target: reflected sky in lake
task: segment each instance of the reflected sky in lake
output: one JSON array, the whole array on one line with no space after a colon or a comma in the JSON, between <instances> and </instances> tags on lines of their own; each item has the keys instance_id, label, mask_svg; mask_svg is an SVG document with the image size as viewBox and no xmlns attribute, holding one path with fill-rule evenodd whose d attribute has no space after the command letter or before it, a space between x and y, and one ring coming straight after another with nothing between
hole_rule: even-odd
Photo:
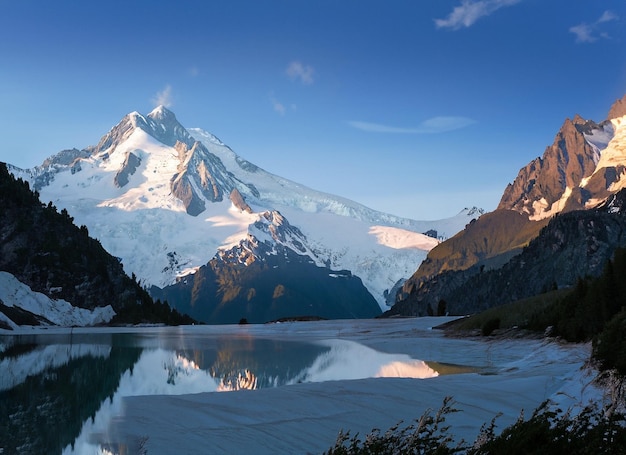
<instances>
[{"instance_id":1,"label":"reflected sky in lake","mask_svg":"<svg viewBox=\"0 0 626 455\"><path fill-rule=\"evenodd\" d=\"M6 453L102 453L103 448L118 453L132 448L106 447L110 423L124 414L124 397L152 395L174 395L278 387L304 382L317 382L382 377L432 378L438 376L437 366L404 354L386 353L375 350L356 341L334 338L311 339L297 336L270 338L239 329L230 334L181 328L154 328L126 333L91 332L5 336L0 338L0 441ZM471 371L460 366L456 373Z\"/></svg>"}]
</instances>

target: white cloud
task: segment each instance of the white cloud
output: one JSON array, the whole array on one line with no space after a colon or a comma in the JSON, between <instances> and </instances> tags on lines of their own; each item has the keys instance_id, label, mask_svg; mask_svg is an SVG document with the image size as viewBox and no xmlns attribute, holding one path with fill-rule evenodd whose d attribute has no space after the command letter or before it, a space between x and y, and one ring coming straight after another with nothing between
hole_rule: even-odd
<instances>
[{"instance_id":1,"label":"white cloud","mask_svg":"<svg viewBox=\"0 0 626 455\"><path fill-rule=\"evenodd\" d=\"M360 130L369 132L384 133L409 134L435 134L448 132L464 128L477 122L469 118L454 116L442 116L430 118L417 126L408 128L391 126L375 123L356 121L350 121L349 124L353 127Z\"/></svg>"},{"instance_id":2,"label":"white cloud","mask_svg":"<svg viewBox=\"0 0 626 455\"><path fill-rule=\"evenodd\" d=\"M167 108L171 107L173 103L172 98L172 89L170 85L166 85L164 89L156 93L152 100L153 104L156 106L162 105Z\"/></svg>"},{"instance_id":3,"label":"white cloud","mask_svg":"<svg viewBox=\"0 0 626 455\"><path fill-rule=\"evenodd\" d=\"M607 10L602 15L598 20L597 23L609 22L618 19L618 16L613 13L612 12Z\"/></svg>"},{"instance_id":4,"label":"white cloud","mask_svg":"<svg viewBox=\"0 0 626 455\"><path fill-rule=\"evenodd\" d=\"M278 101L276 100L272 100L273 107L275 111L279 113L280 115L284 115L286 111L286 109L284 105Z\"/></svg>"},{"instance_id":5,"label":"white cloud","mask_svg":"<svg viewBox=\"0 0 626 455\"><path fill-rule=\"evenodd\" d=\"M575 26L570 27L569 32L576 34L576 42L592 42L597 40L597 38L593 36L592 26L585 24L580 24Z\"/></svg>"},{"instance_id":6,"label":"white cloud","mask_svg":"<svg viewBox=\"0 0 626 455\"><path fill-rule=\"evenodd\" d=\"M294 80L300 80L301 83L305 85L311 85L314 81L314 75L315 71L314 68L309 65L306 65L298 61L293 61L287 66L286 72L289 77Z\"/></svg>"},{"instance_id":7,"label":"white cloud","mask_svg":"<svg viewBox=\"0 0 626 455\"><path fill-rule=\"evenodd\" d=\"M570 27L569 31L575 35L576 35L576 42L583 43L589 43L597 41L600 38L609 38L608 34L599 30L601 24L617 20L620 18L610 11L606 10L600 17L600 18L591 24L583 23Z\"/></svg>"},{"instance_id":8,"label":"white cloud","mask_svg":"<svg viewBox=\"0 0 626 455\"><path fill-rule=\"evenodd\" d=\"M503 7L512 6L523 0L462 0L461 5L454 8L447 18L443 19L435 19L436 28L449 28L453 30L470 27L480 18L491 14Z\"/></svg>"},{"instance_id":9,"label":"white cloud","mask_svg":"<svg viewBox=\"0 0 626 455\"><path fill-rule=\"evenodd\" d=\"M285 115L287 112L290 108L290 110L295 112L297 109L296 104L293 104L289 105L289 109L284 103L278 100L275 96L273 92L269 94L271 105L272 103L273 110L281 115Z\"/></svg>"}]
</instances>

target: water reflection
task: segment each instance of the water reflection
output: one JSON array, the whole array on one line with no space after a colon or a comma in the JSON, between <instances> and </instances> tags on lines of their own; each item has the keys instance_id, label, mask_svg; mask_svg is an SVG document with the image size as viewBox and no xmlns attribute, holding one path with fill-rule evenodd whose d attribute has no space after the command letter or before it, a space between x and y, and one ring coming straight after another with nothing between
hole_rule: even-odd
<instances>
[{"instance_id":1,"label":"water reflection","mask_svg":"<svg viewBox=\"0 0 626 455\"><path fill-rule=\"evenodd\" d=\"M48 335L4 337L0 339L0 447L7 453L102 453L102 447L115 438L109 433L110 421L124 415L123 397L145 395L171 395L277 387L297 383L375 377L397 377L428 378L438 376L437 368L407 355L382 353L355 342L337 339L307 343L245 336L203 336L164 330L160 331L122 334L90 333L75 335ZM115 453L123 453L124 447L108 447Z\"/></svg>"},{"instance_id":2,"label":"water reflection","mask_svg":"<svg viewBox=\"0 0 626 455\"><path fill-rule=\"evenodd\" d=\"M0 355L0 376L2 380L2 388L0 392L0 444L4 453L61 453L63 448L73 443L79 435L84 422L94 417L104 401L113 396L118 388L122 372L127 371L138 361L140 350L121 348L112 343L105 346L98 344L89 345L82 342L74 344L67 339L54 339L52 344L40 344L42 340L26 337L21 340L9 340L3 343L5 348Z\"/></svg>"}]
</instances>

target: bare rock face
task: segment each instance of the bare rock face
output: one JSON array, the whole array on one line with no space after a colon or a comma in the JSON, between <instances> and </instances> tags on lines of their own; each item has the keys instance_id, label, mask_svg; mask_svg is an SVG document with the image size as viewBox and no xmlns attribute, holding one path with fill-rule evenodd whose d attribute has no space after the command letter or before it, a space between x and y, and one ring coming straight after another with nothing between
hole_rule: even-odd
<instances>
[{"instance_id":1,"label":"bare rock face","mask_svg":"<svg viewBox=\"0 0 626 455\"><path fill-rule=\"evenodd\" d=\"M231 201L237 208L243 212L252 213L252 209L250 207L245 201L243 197L239 191L235 187L231 192L229 197Z\"/></svg>"},{"instance_id":2,"label":"bare rock face","mask_svg":"<svg viewBox=\"0 0 626 455\"><path fill-rule=\"evenodd\" d=\"M141 159L136 155L131 152L129 152L126 156L125 160L121 169L117 173L114 179L114 182L117 187L120 188L126 185L129 181L129 176L134 174L137 168L141 163Z\"/></svg>"},{"instance_id":3,"label":"bare rock face","mask_svg":"<svg viewBox=\"0 0 626 455\"><path fill-rule=\"evenodd\" d=\"M218 202L223 200L225 194L229 194L236 186L220 159L208 151L201 142L195 141L190 148L186 143L178 141L174 146L178 153L179 165L177 174L172 177L171 182L172 193L184 203L188 215L196 216L205 210L205 201L212 202Z\"/></svg>"},{"instance_id":4,"label":"bare rock face","mask_svg":"<svg viewBox=\"0 0 626 455\"><path fill-rule=\"evenodd\" d=\"M626 94L624 97L616 101L612 106L607 117L609 120L621 117L626 115Z\"/></svg>"},{"instance_id":5,"label":"bare rock face","mask_svg":"<svg viewBox=\"0 0 626 455\"><path fill-rule=\"evenodd\" d=\"M597 151L585 140L584 132L597 125L576 116L573 120L567 119L556 136L553 144L546 149L542 158L537 158L521 169L513 183L507 186L497 209L505 209L514 210L527 215L532 219L542 219L541 211L550 209L556 203L561 200L567 188L577 188L583 179L589 177L595 169L597 161ZM568 199L567 207L560 207L560 211L565 208L570 211L584 207ZM581 205L585 200L580 200Z\"/></svg>"},{"instance_id":6,"label":"bare rock face","mask_svg":"<svg viewBox=\"0 0 626 455\"><path fill-rule=\"evenodd\" d=\"M537 158L521 169L515 180L505 190L498 208L514 210L526 215L531 219L537 220L550 217L554 214L593 207L621 188L623 184L616 185L623 177L626 167L626 161L623 155L619 153L620 146L613 143L610 160L605 157L607 144L618 135L619 118L626 116L626 96L613 104L608 115L608 119L599 124L576 115L573 120L567 119L556 136L553 144L545 150L543 157Z\"/></svg>"},{"instance_id":7,"label":"bare rock face","mask_svg":"<svg viewBox=\"0 0 626 455\"><path fill-rule=\"evenodd\" d=\"M436 281L445 271L461 271L476 266L486 269L499 267L513 255L518 254L548 221L543 220L535 223L517 212L509 210L497 210L483 215L476 220L467 225L465 229L453 237L441 243L431 250L414 275L407 280L397 294L397 300L405 300L426 285L430 281ZM439 286L444 285L444 281L440 280Z\"/></svg>"},{"instance_id":8,"label":"bare rock face","mask_svg":"<svg viewBox=\"0 0 626 455\"><path fill-rule=\"evenodd\" d=\"M205 204L203 200L198 197L187 177L186 173L175 174L171 181L171 186L172 194L181 201L182 201L188 214L193 216L197 216L205 210Z\"/></svg>"}]
</instances>

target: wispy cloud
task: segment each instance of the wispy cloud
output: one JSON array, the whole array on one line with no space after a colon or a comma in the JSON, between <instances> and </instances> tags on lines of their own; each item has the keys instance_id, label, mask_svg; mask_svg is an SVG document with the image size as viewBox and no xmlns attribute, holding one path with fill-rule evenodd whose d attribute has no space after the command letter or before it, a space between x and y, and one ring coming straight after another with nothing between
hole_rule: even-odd
<instances>
[{"instance_id":1,"label":"wispy cloud","mask_svg":"<svg viewBox=\"0 0 626 455\"><path fill-rule=\"evenodd\" d=\"M612 12L607 10L594 22L590 24L583 23L570 27L569 31L576 35L576 42L583 43L589 43L597 41L600 38L610 38L607 33L600 30L602 24L613 21L618 20L618 16Z\"/></svg>"},{"instance_id":2,"label":"wispy cloud","mask_svg":"<svg viewBox=\"0 0 626 455\"><path fill-rule=\"evenodd\" d=\"M432 117L415 127L398 127L374 123L358 121L350 121L349 124L353 127L360 130L369 132L382 133L411 134L435 134L448 132L464 128L477 122L467 117L447 116Z\"/></svg>"},{"instance_id":3,"label":"wispy cloud","mask_svg":"<svg viewBox=\"0 0 626 455\"><path fill-rule=\"evenodd\" d=\"M270 101L272 105L274 111L283 116L290 110L296 112L297 108L296 104L292 104L288 107L282 102L278 100L275 96L273 92L269 94L270 98Z\"/></svg>"},{"instance_id":4,"label":"wispy cloud","mask_svg":"<svg viewBox=\"0 0 626 455\"><path fill-rule=\"evenodd\" d=\"M284 104L273 98L271 100L273 107L274 111L278 112L281 115L285 115L286 109L284 105Z\"/></svg>"},{"instance_id":5,"label":"wispy cloud","mask_svg":"<svg viewBox=\"0 0 626 455\"><path fill-rule=\"evenodd\" d=\"M448 28L454 30L470 27L479 19L493 13L501 8L511 6L516 4L523 0L462 0L460 6L456 6L450 14L444 19L435 19L435 24L437 28Z\"/></svg>"},{"instance_id":6,"label":"wispy cloud","mask_svg":"<svg viewBox=\"0 0 626 455\"><path fill-rule=\"evenodd\" d=\"M173 103L172 98L172 89L170 85L166 85L164 89L156 93L156 95L151 99L156 108L156 106L162 105L165 107L171 107Z\"/></svg>"},{"instance_id":7,"label":"wispy cloud","mask_svg":"<svg viewBox=\"0 0 626 455\"><path fill-rule=\"evenodd\" d=\"M287 66L286 73L292 80L299 80L302 84L307 85L311 85L314 81L314 77L315 71L313 67L309 65L304 64L299 61L293 61Z\"/></svg>"}]
</instances>

